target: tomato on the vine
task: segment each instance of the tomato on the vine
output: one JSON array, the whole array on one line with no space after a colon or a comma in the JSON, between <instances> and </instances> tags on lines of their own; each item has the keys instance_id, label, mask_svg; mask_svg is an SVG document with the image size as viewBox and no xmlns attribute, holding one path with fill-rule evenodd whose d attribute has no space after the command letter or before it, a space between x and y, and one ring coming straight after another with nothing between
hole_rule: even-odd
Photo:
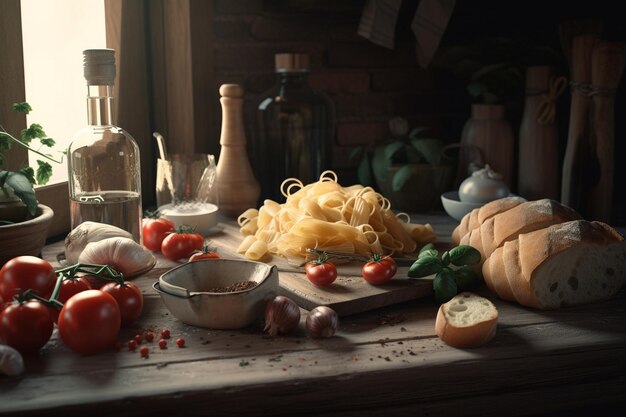
<instances>
[{"instance_id":1,"label":"tomato on the vine","mask_svg":"<svg viewBox=\"0 0 626 417\"><path fill-rule=\"evenodd\" d=\"M376 285L381 285L390 281L397 271L397 266L394 260L389 257L385 257L381 258L375 255L371 260L364 265L362 269L362 276L369 284Z\"/></svg>"},{"instance_id":2,"label":"tomato on the vine","mask_svg":"<svg viewBox=\"0 0 626 417\"><path fill-rule=\"evenodd\" d=\"M109 282L101 288L101 291L107 292L114 297L118 304L121 316L121 326L124 327L133 323L141 314L143 306L143 296L141 290L133 282L126 282L123 284L119 284L115 282Z\"/></svg>"},{"instance_id":3,"label":"tomato on the vine","mask_svg":"<svg viewBox=\"0 0 626 417\"><path fill-rule=\"evenodd\" d=\"M202 251L198 251L192 254L190 258L189 257L189 262L191 262L204 259L216 259L220 258L215 249L210 247L206 244L204 244Z\"/></svg>"},{"instance_id":4,"label":"tomato on the vine","mask_svg":"<svg viewBox=\"0 0 626 417\"><path fill-rule=\"evenodd\" d=\"M120 329L121 320L120 309L114 297L106 292L98 290L87 290L73 296L66 302L59 315L58 324L59 335L64 343L73 351L82 355L91 355L115 346Z\"/></svg>"},{"instance_id":5,"label":"tomato on the vine","mask_svg":"<svg viewBox=\"0 0 626 417\"><path fill-rule=\"evenodd\" d=\"M170 234L175 232L175 224L171 220L163 218L149 218L144 220L142 227L142 237L144 246L152 251L160 251L163 240Z\"/></svg>"},{"instance_id":6,"label":"tomato on the vine","mask_svg":"<svg viewBox=\"0 0 626 417\"><path fill-rule=\"evenodd\" d=\"M337 271L336 267L333 263L323 260L308 262L305 266L305 271L306 275L310 282L318 286L325 286L329 285L335 281L337 277Z\"/></svg>"},{"instance_id":7,"label":"tomato on the vine","mask_svg":"<svg viewBox=\"0 0 626 417\"><path fill-rule=\"evenodd\" d=\"M8 261L0 270L0 295L6 302L10 301L17 295L30 289L36 294L45 298L49 298L55 286L57 277L54 269L50 263L44 260L34 256L18 256Z\"/></svg>"},{"instance_id":8,"label":"tomato on the vine","mask_svg":"<svg viewBox=\"0 0 626 417\"><path fill-rule=\"evenodd\" d=\"M13 303L0 312L0 340L24 354L31 354L35 353L47 343L51 336L53 331L53 324L46 305L39 301L34 300L30 301Z\"/></svg>"},{"instance_id":9,"label":"tomato on the vine","mask_svg":"<svg viewBox=\"0 0 626 417\"><path fill-rule=\"evenodd\" d=\"M204 237L200 234L182 230L169 234L163 241L161 247L161 251L165 257L171 260L177 260L190 257L194 252L202 250L204 246Z\"/></svg>"},{"instance_id":10,"label":"tomato on the vine","mask_svg":"<svg viewBox=\"0 0 626 417\"><path fill-rule=\"evenodd\" d=\"M74 295L87 290L92 289L89 279L83 276L81 277L77 277L65 278L62 283L58 294L57 299L61 304L65 304L66 301ZM52 320L56 323L58 320L60 309L52 307L51 306L49 310Z\"/></svg>"}]
</instances>

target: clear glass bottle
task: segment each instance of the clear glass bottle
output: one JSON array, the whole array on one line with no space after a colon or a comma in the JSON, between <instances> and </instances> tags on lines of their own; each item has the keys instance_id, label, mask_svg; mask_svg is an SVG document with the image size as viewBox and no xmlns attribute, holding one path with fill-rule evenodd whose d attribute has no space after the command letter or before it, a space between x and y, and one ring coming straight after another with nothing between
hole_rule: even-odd
<instances>
[{"instance_id":1,"label":"clear glass bottle","mask_svg":"<svg viewBox=\"0 0 626 417\"><path fill-rule=\"evenodd\" d=\"M264 94L257 111L258 141L255 151L257 176L261 181L262 199L269 198L282 203L284 199L280 191L280 185L287 178L296 177L305 184L318 180L321 173L329 167L329 154L334 128L334 110L332 102L325 94L315 90L308 85L309 63L309 55L285 53L275 55L277 82L274 87Z\"/></svg>"},{"instance_id":2,"label":"clear glass bottle","mask_svg":"<svg viewBox=\"0 0 626 417\"><path fill-rule=\"evenodd\" d=\"M88 126L77 133L67 150L71 224L72 229L85 221L93 221L117 226L131 233L135 241L141 242L142 205L141 200L140 159L139 147L130 134L115 125L112 119L113 88L115 75L115 51L111 49L93 49L84 51L84 73L88 88L87 104Z\"/></svg>"}]
</instances>

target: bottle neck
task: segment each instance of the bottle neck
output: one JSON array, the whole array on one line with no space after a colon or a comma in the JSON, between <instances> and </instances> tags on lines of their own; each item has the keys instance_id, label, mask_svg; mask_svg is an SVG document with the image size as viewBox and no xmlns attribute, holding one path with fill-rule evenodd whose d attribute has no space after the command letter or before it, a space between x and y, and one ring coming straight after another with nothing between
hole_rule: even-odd
<instances>
[{"instance_id":1,"label":"bottle neck","mask_svg":"<svg viewBox=\"0 0 626 417\"><path fill-rule=\"evenodd\" d=\"M88 122L89 125L105 126L109 126L113 125L112 105L113 99L113 85L88 85L88 92L87 100Z\"/></svg>"},{"instance_id":2,"label":"bottle neck","mask_svg":"<svg viewBox=\"0 0 626 417\"><path fill-rule=\"evenodd\" d=\"M277 72L277 76L280 83L283 86L287 85L296 87L299 86L308 86L308 71L298 71L296 72Z\"/></svg>"}]
</instances>

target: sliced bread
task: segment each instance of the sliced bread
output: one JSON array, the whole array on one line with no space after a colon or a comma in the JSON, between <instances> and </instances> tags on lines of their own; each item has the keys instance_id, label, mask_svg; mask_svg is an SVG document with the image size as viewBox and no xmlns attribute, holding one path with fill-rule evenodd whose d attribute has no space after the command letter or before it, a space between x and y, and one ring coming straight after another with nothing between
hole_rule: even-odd
<instances>
[{"instance_id":1,"label":"sliced bread","mask_svg":"<svg viewBox=\"0 0 626 417\"><path fill-rule=\"evenodd\" d=\"M478 347L488 342L495 336L498 316L498 312L495 306L487 299L469 292L463 292L454 297L449 301L441 305L438 311L435 326L437 336L448 345L460 348L471 348Z\"/></svg>"}]
</instances>

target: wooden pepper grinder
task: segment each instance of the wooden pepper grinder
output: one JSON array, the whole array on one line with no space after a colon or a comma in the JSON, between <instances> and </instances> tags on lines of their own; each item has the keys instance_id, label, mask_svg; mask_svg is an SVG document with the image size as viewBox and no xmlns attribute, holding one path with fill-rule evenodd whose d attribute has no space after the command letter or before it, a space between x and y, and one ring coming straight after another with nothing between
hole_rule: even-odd
<instances>
[{"instance_id":1,"label":"wooden pepper grinder","mask_svg":"<svg viewBox=\"0 0 626 417\"><path fill-rule=\"evenodd\" d=\"M223 84L219 90L221 96L220 100L222 108L222 124L220 140L221 150L217 168L217 186L219 197L220 211L228 216L235 217L239 215L249 208L255 207L260 194L260 186L253 173L246 153L246 141L243 123L243 89L238 84Z\"/></svg>"}]
</instances>

